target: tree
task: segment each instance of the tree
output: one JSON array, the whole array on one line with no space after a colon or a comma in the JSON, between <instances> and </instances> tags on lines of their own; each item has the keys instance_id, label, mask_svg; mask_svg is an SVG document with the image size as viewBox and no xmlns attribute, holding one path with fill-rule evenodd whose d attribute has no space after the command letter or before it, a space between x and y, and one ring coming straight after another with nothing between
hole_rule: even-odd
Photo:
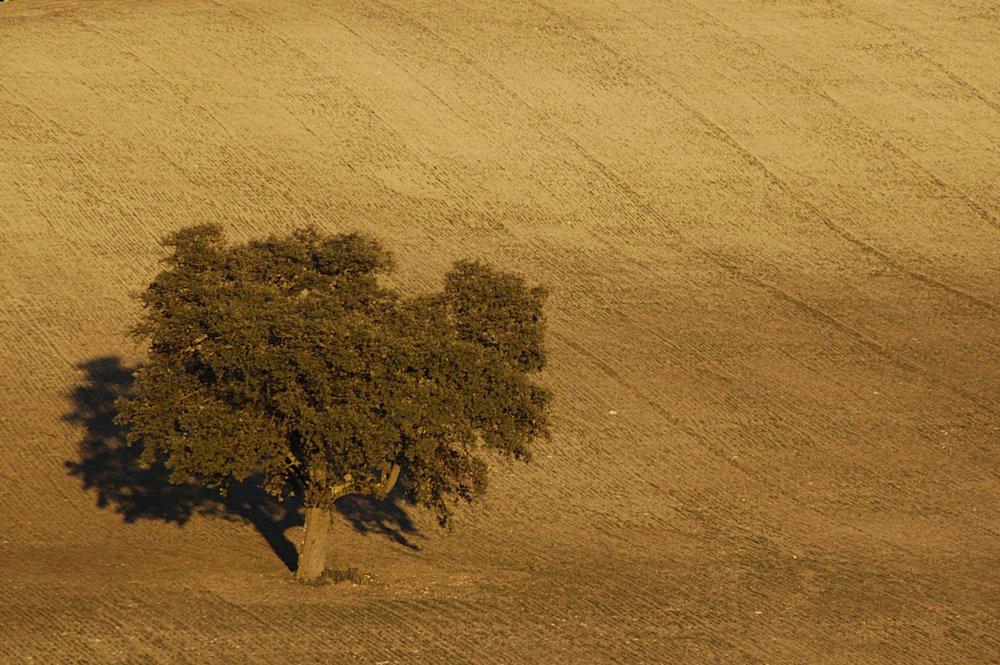
<instances>
[{"instance_id":1,"label":"tree","mask_svg":"<svg viewBox=\"0 0 1000 665\"><path fill-rule=\"evenodd\" d=\"M176 232L162 241L170 251L165 268L141 295L144 313L133 334L149 341L148 361L135 372L131 394L118 399L116 422L128 428L127 443L142 445L141 463L147 467L163 461L173 482L193 480L224 491L234 482L254 477L274 496L300 496L306 515L297 577L312 581L324 572L332 504L349 493L384 497L401 477L411 499L435 510L442 525L447 525L455 502L476 499L486 488L488 451L528 461L533 440L547 434L548 392L529 379L544 366L542 287L528 288L523 278L478 262L460 261L447 273L441 293L409 297L379 285L377 275L393 268L393 258L376 240L361 234L328 235L311 228L244 244L228 244L219 226L200 225Z\"/></svg>"}]
</instances>

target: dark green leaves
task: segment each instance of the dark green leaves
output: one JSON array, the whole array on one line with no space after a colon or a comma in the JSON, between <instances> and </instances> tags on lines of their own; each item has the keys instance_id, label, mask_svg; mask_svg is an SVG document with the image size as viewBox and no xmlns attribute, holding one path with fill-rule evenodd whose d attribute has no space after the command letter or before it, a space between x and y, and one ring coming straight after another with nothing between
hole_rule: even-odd
<instances>
[{"instance_id":1,"label":"dark green leaves","mask_svg":"<svg viewBox=\"0 0 1000 665\"><path fill-rule=\"evenodd\" d=\"M496 352L500 360L513 364L523 371L539 371L544 366L542 307L546 294L542 287L528 288L520 276L498 271L483 263L460 261L446 277L444 297L460 338L477 343Z\"/></svg>"},{"instance_id":2,"label":"dark green leaves","mask_svg":"<svg viewBox=\"0 0 1000 665\"><path fill-rule=\"evenodd\" d=\"M142 296L146 313L135 331L151 341L149 362L137 375L132 395L119 401L119 421L130 426L130 442L142 441L147 464L164 458L175 479L198 478L210 485L224 486L232 479L262 473L264 486L279 492L298 491L309 505L327 504L343 493L380 491L395 464L404 467L403 477L416 501L434 507L446 521L451 501L476 497L486 486L486 465L479 452L481 444L513 457L528 458L532 439L545 433L548 394L527 379L544 365L542 307L544 291L526 286L523 279L479 263L461 262L447 275L443 294L411 298L380 288L375 275L392 267L392 257L372 238L358 234L325 235L312 228L241 245L228 245L217 226L197 226L171 235L163 243L172 250L166 266Z\"/></svg>"}]
</instances>

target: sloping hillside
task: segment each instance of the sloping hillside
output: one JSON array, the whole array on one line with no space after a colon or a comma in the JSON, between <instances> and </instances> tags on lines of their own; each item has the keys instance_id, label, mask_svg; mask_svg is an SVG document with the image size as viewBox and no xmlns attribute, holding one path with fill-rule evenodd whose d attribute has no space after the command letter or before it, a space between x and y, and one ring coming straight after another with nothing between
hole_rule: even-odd
<instances>
[{"instance_id":1,"label":"sloping hillside","mask_svg":"<svg viewBox=\"0 0 1000 665\"><path fill-rule=\"evenodd\" d=\"M17 0L0 5L0 568L0 662L260 662L982 663L1000 661L1000 73L995 65L1000 13L987 1L786 2L512 1ZM157 273L163 234L197 222L220 222L239 240L302 226L372 232L398 255L394 284L414 291L435 289L452 260L481 257L550 287L550 363L543 380L555 392L555 433L531 465L498 464L485 503L459 512L454 533L440 533L432 517L401 502L342 501L334 531L340 564L368 574L365 584L304 588L291 579L302 517L248 490L224 500L192 488L169 488L156 471L140 473L111 423L112 403L143 351L125 336L138 311L132 296Z\"/></svg>"}]
</instances>

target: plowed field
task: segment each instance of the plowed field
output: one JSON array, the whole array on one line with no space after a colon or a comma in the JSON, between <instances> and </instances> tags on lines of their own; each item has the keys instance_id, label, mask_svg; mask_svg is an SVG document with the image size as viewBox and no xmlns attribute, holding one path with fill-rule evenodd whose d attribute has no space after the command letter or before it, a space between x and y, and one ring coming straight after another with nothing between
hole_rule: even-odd
<instances>
[{"instance_id":1,"label":"plowed field","mask_svg":"<svg viewBox=\"0 0 1000 665\"><path fill-rule=\"evenodd\" d=\"M1000 10L989 0L789 0L780 2L609 0L285 0L12 0L0 11L0 662L509 663L1000 663ZM337 566L359 568L363 582L304 588L292 579L302 515L248 489L224 500L193 488L164 486L159 471L140 472L109 419L143 347L125 337L139 310L133 296L157 273L164 233L198 222L222 222L237 241L312 224L329 231L360 229L380 237L400 261L391 283L410 291L435 290L452 260L481 257L549 286L550 363L542 380L555 392L554 433L530 465L497 463L486 501L459 511L453 534L404 501L341 501L334 530Z\"/></svg>"}]
</instances>

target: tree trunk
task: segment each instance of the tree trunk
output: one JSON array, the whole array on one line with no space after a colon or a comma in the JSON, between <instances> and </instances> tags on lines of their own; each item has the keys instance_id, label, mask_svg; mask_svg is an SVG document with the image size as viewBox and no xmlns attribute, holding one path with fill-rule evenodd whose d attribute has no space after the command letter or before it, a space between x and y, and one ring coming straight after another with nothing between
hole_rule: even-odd
<instances>
[{"instance_id":1,"label":"tree trunk","mask_svg":"<svg viewBox=\"0 0 1000 665\"><path fill-rule=\"evenodd\" d=\"M324 571L326 566L327 540L331 522L331 510L327 507L307 507L303 540L299 555L297 578L301 581L315 581Z\"/></svg>"}]
</instances>

